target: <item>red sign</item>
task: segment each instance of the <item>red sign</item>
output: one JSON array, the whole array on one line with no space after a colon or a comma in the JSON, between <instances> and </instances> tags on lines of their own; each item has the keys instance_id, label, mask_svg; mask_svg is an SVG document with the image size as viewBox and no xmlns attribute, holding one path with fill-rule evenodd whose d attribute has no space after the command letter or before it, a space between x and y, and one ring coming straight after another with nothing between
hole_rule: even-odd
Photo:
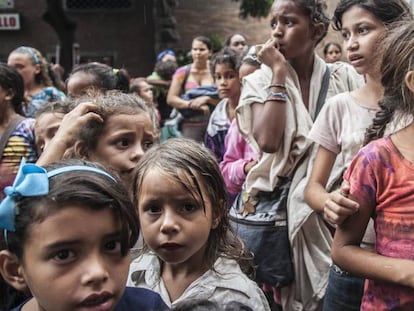
<instances>
[{"instance_id":1,"label":"red sign","mask_svg":"<svg viewBox=\"0 0 414 311\"><path fill-rule=\"evenodd\" d=\"M19 30L20 28L20 21L19 14L17 13L13 14L0 14L0 30Z\"/></svg>"}]
</instances>

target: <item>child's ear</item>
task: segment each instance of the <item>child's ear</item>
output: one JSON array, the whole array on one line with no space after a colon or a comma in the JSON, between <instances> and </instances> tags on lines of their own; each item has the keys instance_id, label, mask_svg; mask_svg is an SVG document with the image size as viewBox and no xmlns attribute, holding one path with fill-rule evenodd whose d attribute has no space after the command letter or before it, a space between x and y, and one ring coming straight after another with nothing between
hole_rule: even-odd
<instances>
[{"instance_id":1,"label":"child's ear","mask_svg":"<svg viewBox=\"0 0 414 311\"><path fill-rule=\"evenodd\" d=\"M405 83L406 85L413 94L414 92L414 71L410 71L406 73L405 78Z\"/></svg>"},{"instance_id":2,"label":"child's ear","mask_svg":"<svg viewBox=\"0 0 414 311\"><path fill-rule=\"evenodd\" d=\"M13 89L9 89L5 92L8 94L4 97L5 99L6 100L11 101L14 97L15 95L15 91Z\"/></svg>"},{"instance_id":3,"label":"child's ear","mask_svg":"<svg viewBox=\"0 0 414 311\"><path fill-rule=\"evenodd\" d=\"M322 23L317 23L313 25L313 29L312 38L315 42L318 42L320 38L322 38L326 30L326 28L324 24Z\"/></svg>"},{"instance_id":4,"label":"child's ear","mask_svg":"<svg viewBox=\"0 0 414 311\"><path fill-rule=\"evenodd\" d=\"M23 269L16 256L16 255L7 250L2 250L0 253L0 272L3 278L6 282L17 290L25 292L28 288L25 280L23 274Z\"/></svg>"},{"instance_id":5,"label":"child's ear","mask_svg":"<svg viewBox=\"0 0 414 311\"><path fill-rule=\"evenodd\" d=\"M76 141L75 146L74 144L73 151L74 153L76 158L85 159L89 159L89 156L87 147L84 141Z\"/></svg>"}]
</instances>

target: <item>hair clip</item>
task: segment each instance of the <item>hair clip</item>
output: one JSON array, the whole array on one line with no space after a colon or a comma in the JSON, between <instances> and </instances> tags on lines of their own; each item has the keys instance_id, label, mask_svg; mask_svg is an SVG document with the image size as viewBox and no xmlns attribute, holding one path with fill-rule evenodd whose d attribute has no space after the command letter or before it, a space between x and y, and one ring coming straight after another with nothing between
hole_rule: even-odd
<instances>
[{"instance_id":1,"label":"hair clip","mask_svg":"<svg viewBox=\"0 0 414 311\"><path fill-rule=\"evenodd\" d=\"M101 169L89 166L75 165L58 168L48 172L43 168L34 164L27 164L23 157L17 174L12 186L9 186L4 189L6 196L4 200L0 203L0 228L11 231L15 231L15 217L19 212L16 206L17 201L23 197L33 197L45 195L49 193L49 178L50 178L63 173L73 171L87 171L97 173L105 176L116 182L115 178Z\"/></svg>"}]
</instances>

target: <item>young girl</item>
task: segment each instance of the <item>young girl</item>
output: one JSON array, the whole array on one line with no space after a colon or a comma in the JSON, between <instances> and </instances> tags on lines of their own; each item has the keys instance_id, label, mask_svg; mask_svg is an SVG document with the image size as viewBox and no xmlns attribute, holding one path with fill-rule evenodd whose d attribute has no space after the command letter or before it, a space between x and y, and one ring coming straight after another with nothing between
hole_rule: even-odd
<instances>
[{"instance_id":1,"label":"young girl","mask_svg":"<svg viewBox=\"0 0 414 311\"><path fill-rule=\"evenodd\" d=\"M34 119L22 117L23 113L24 93L24 84L22 79L18 72L13 68L0 62L0 135L5 141L1 151L0 162L0 202L3 197L3 189L7 186L11 185L15 177L22 157L25 157L28 162L34 162L38 159L35 147ZM7 138L5 131L11 126L13 127Z\"/></svg>"},{"instance_id":2,"label":"young girl","mask_svg":"<svg viewBox=\"0 0 414 311\"><path fill-rule=\"evenodd\" d=\"M314 215L303 201L304 184L299 187L308 163L307 150L310 144L306 137L319 110L327 98L338 93L356 88L362 81L355 72L352 67L344 63L327 64L315 54L315 47L323 38L327 31L329 22L323 1L287 0L275 0L272 6L270 16L272 32L271 38L264 44L257 47L257 56L263 64L260 69L244 79L240 102L236 111L239 128L249 143L260 156L258 162L248 173L244 184L241 205L234 216L243 219L243 210L250 210L259 202L258 195L269 197L276 193L292 180L288 199L287 214L289 237L293 253L295 276L294 282L288 287L282 288L282 304L284 310L302 309L311 310L319 307L326 281L320 278L320 266L330 262L330 255L324 253L327 243L322 234L330 235L328 231L320 233L319 227L326 226Z\"/></svg>"},{"instance_id":3,"label":"young girl","mask_svg":"<svg viewBox=\"0 0 414 311\"><path fill-rule=\"evenodd\" d=\"M90 62L92 63L87 63L76 66L70 73L66 83L67 94L72 97L82 96L88 93L88 91L102 92L104 93L110 90L119 90L127 94L129 90L129 76L125 69L118 70L104 64L96 62Z\"/></svg>"},{"instance_id":4,"label":"young girl","mask_svg":"<svg viewBox=\"0 0 414 311\"><path fill-rule=\"evenodd\" d=\"M236 118L234 118L229 128L225 138L224 148L225 150L222 161L219 164L226 186L226 190L228 195L228 206L230 207L237 195L241 190L247 174L250 170L257 162L257 155L241 134L238 127ZM239 69L239 76L240 82L247 75L252 73L260 67L260 64L257 60L255 54L249 54L244 57Z\"/></svg>"},{"instance_id":5,"label":"young girl","mask_svg":"<svg viewBox=\"0 0 414 311\"><path fill-rule=\"evenodd\" d=\"M350 165L344 177L350 184L350 197L360 204L359 210L339 225L336 231L332 249L333 261L348 272L367 278L361 306L361 310L412 310L414 305L413 249L414 245L413 232L414 225L412 208L414 199L412 189L414 180L412 172L414 159L414 145L412 139L414 131L414 126L412 122L414 102L414 21L407 22L389 34L383 43L385 48L381 68L381 82L384 88L384 95L380 103L381 110L377 115L367 136L368 140L377 139L361 149ZM374 219L376 236L375 253L359 247L370 217ZM411 123L406 127L389 136L382 138L386 126L397 112L409 118Z\"/></svg>"},{"instance_id":6,"label":"young girl","mask_svg":"<svg viewBox=\"0 0 414 311\"><path fill-rule=\"evenodd\" d=\"M36 111L48 103L51 102L63 99L65 97L64 93L52 86L52 82L48 72L48 64L46 60L39 51L31 47L21 46L10 53L7 63L12 67L16 68L22 77L24 82L25 94L30 100L23 108L26 116L34 118Z\"/></svg>"},{"instance_id":7,"label":"young girl","mask_svg":"<svg viewBox=\"0 0 414 311\"><path fill-rule=\"evenodd\" d=\"M142 156L157 140L158 133L153 110L147 106L145 102L138 97L131 94L126 94L117 92L93 97L83 97L78 101L87 102L96 102L97 106L93 113L97 114L100 118L100 120L91 119L81 130L74 147L75 157L97 162L103 165L108 169L119 175L126 185L131 186L133 171L137 163Z\"/></svg>"},{"instance_id":8,"label":"young girl","mask_svg":"<svg viewBox=\"0 0 414 311\"><path fill-rule=\"evenodd\" d=\"M142 310L165 310L166 308L158 294L144 289L125 289L130 259L129 250L137 240L139 232L139 225L134 208L128 197L127 191L117 179L95 165L76 160L53 164L46 169L23 161L14 184L6 189L7 197L0 205L0 228L6 231L7 250L0 251L0 272L5 280L18 290L24 291L29 290L34 297L12 310L70 310L79 309L114 310L128 310L135 308Z\"/></svg>"},{"instance_id":9,"label":"young girl","mask_svg":"<svg viewBox=\"0 0 414 311\"><path fill-rule=\"evenodd\" d=\"M335 42L328 42L325 46L323 50L324 55L326 63L333 63L337 61L340 61L342 56L342 50L341 45Z\"/></svg>"},{"instance_id":10,"label":"young girl","mask_svg":"<svg viewBox=\"0 0 414 311\"><path fill-rule=\"evenodd\" d=\"M224 146L224 140L231 123L235 116L235 110L238 103L241 91L241 85L238 72L241 60L239 55L234 51L228 48L227 47L213 56L211 63L211 68L217 88L219 96L221 100L217 105L211 115L209 121L206 131L205 144L216 156L219 163L222 159L225 151Z\"/></svg>"},{"instance_id":11,"label":"young girl","mask_svg":"<svg viewBox=\"0 0 414 311\"><path fill-rule=\"evenodd\" d=\"M366 83L362 87L352 91L343 93L331 98L321 112L308 136L319 145L305 194L305 201L317 212L326 214L325 218L330 222L336 223L340 222L340 218L331 218L339 216L343 219L344 215L331 214L341 208L344 212L352 213L356 211L356 203L344 197L339 198L340 194L331 187L332 183L343 175L343 170L347 167L362 145L365 131L379 109L378 102L383 92L379 69L378 44L384 36L387 25L405 16L410 17L410 9L404 0L373 0L368 1L352 0L344 0L339 2L334 14L334 28L341 31L344 39L344 48L350 62L360 74L364 75ZM364 284L363 278L353 276L332 265L329 274L329 280L327 289L324 299L324 310L359 310ZM373 250L375 238L371 222L364 237L363 247Z\"/></svg>"},{"instance_id":12,"label":"young girl","mask_svg":"<svg viewBox=\"0 0 414 311\"><path fill-rule=\"evenodd\" d=\"M145 245L143 254L131 263L128 284L152 289L160 294L168 305L172 306L186 299L207 299L215 301L222 305L234 299L249 306L254 310L270 310L265 297L259 288L242 272L237 261L246 262L249 257L245 254L241 242L229 228L225 187L216 159L206 148L189 139L170 139L148 151L142 158L138 165L133 185L134 200L137 207Z\"/></svg>"}]
</instances>

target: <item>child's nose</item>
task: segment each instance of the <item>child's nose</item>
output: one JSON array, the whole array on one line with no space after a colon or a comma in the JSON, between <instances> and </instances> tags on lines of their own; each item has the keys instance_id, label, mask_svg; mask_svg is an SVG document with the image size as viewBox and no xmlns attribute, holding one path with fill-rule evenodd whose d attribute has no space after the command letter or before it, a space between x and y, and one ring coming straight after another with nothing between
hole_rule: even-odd
<instances>
[{"instance_id":1,"label":"child's nose","mask_svg":"<svg viewBox=\"0 0 414 311\"><path fill-rule=\"evenodd\" d=\"M139 159L143 156L145 151L144 150L141 144L141 143L137 144L136 144L133 149L131 155L131 160L134 162L138 162Z\"/></svg>"},{"instance_id":2,"label":"child's nose","mask_svg":"<svg viewBox=\"0 0 414 311\"><path fill-rule=\"evenodd\" d=\"M165 234L169 234L180 231L179 230L179 225L177 220L177 216L173 211L169 211L167 209L164 213L160 230L162 230L160 231Z\"/></svg>"},{"instance_id":3,"label":"child's nose","mask_svg":"<svg viewBox=\"0 0 414 311\"><path fill-rule=\"evenodd\" d=\"M107 269L104 258L98 255L91 255L85 263L85 271L82 278L82 285L92 285L101 284L107 281L109 277L108 269Z\"/></svg>"}]
</instances>

